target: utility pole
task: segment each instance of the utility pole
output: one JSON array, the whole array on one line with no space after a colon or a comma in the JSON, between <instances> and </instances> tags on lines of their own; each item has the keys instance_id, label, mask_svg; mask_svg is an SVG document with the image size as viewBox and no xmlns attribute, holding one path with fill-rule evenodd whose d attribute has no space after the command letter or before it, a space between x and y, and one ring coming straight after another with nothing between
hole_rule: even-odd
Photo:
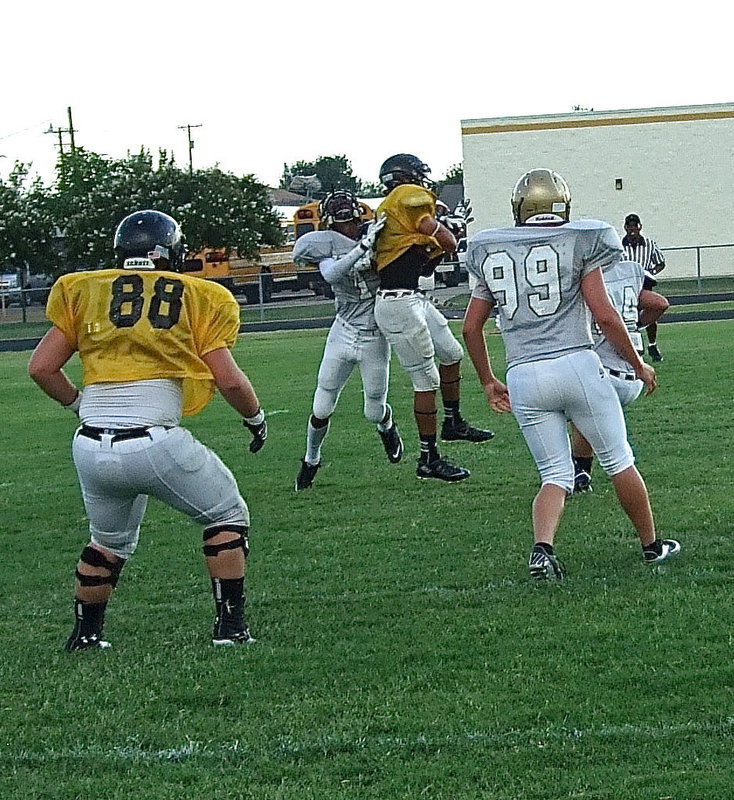
<instances>
[{"instance_id":1,"label":"utility pole","mask_svg":"<svg viewBox=\"0 0 734 800\"><path fill-rule=\"evenodd\" d=\"M60 156L64 154L64 145L63 134L69 134L69 151L74 156L76 152L76 148L74 135L76 131L73 126L72 113L71 107L67 107L68 121L68 128L61 128L63 127L54 128L51 123L45 133L48 134L54 134L58 136L58 147Z\"/></svg>"},{"instance_id":2,"label":"utility pole","mask_svg":"<svg viewBox=\"0 0 734 800\"><path fill-rule=\"evenodd\" d=\"M76 151L75 140L74 136L75 130L73 125L72 116L72 111L71 107L67 107L68 116L68 120L69 126L67 130L70 136L70 146L72 155L75 155Z\"/></svg>"},{"instance_id":3,"label":"utility pole","mask_svg":"<svg viewBox=\"0 0 734 800\"><path fill-rule=\"evenodd\" d=\"M202 124L188 124L186 125L178 126L178 128L187 131L188 144L189 166L189 171L191 175L193 172L193 166L192 153L194 146L194 142L191 135L191 130L194 128L202 127Z\"/></svg>"}]
</instances>

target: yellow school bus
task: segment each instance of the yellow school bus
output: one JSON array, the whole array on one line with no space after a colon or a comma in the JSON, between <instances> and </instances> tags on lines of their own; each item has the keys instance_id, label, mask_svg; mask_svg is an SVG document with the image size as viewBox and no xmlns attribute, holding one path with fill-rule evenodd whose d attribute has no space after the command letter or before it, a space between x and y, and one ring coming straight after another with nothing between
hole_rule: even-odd
<instances>
[{"instance_id":1,"label":"yellow school bus","mask_svg":"<svg viewBox=\"0 0 734 800\"><path fill-rule=\"evenodd\" d=\"M292 260L292 246L272 247L265 246L260 249L259 259L241 257L225 248L208 248L189 254L183 265L183 272L220 283L236 295L244 294L248 303L270 302L273 293L281 290L303 288L305 284Z\"/></svg>"},{"instance_id":2,"label":"yellow school bus","mask_svg":"<svg viewBox=\"0 0 734 800\"><path fill-rule=\"evenodd\" d=\"M189 254L183 266L183 272L220 283L236 295L244 295L249 305L270 301L274 292L289 290L295 291L308 289L328 297L334 297L331 288L316 268L296 265L292 259L293 242L283 246L261 246L258 259L241 257L226 247L213 248L209 247ZM294 240L305 233L320 229L319 204L316 200L296 209L292 220L285 223L288 228L292 227ZM368 205L360 201L364 220L374 219L374 213Z\"/></svg>"}]
</instances>

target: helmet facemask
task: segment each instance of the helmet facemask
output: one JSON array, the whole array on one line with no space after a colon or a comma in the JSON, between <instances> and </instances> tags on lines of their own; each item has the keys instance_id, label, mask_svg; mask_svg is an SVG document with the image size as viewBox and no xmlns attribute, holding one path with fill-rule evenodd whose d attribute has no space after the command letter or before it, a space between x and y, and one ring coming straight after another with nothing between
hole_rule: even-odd
<instances>
[{"instance_id":1,"label":"helmet facemask","mask_svg":"<svg viewBox=\"0 0 734 800\"><path fill-rule=\"evenodd\" d=\"M362 209L356 196L348 190L337 190L327 195L319 204L319 215L322 227L329 229L336 223L342 222L362 221Z\"/></svg>"}]
</instances>

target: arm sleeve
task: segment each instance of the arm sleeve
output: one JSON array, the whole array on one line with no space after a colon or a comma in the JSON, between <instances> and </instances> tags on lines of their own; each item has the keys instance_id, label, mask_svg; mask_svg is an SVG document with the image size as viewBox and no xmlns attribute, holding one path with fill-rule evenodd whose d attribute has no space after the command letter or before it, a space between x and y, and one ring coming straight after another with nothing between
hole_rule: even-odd
<instances>
[{"instance_id":1,"label":"arm sleeve","mask_svg":"<svg viewBox=\"0 0 734 800\"><path fill-rule=\"evenodd\" d=\"M611 225L605 224L602 228L595 231L591 231L593 239L590 249L583 261L581 272L581 278L598 268L606 270L622 259L624 252L619 235Z\"/></svg>"},{"instance_id":2,"label":"arm sleeve","mask_svg":"<svg viewBox=\"0 0 734 800\"><path fill-rule=\"evenodd\" d=\"M652 266L657 267L663 267L665 264L665 260L663 255L656 242L652 242L652 250L650 262Z\"/></svg>"},{"instance_id":3,"label":"arm sleeve","mask_svg":"<svg viewBox=\"0 0 734 800\"><path fill-rule=\"evenodd\" d=\"M357 244L353 249L338 259L330 258L322 260L319 264L319 270L324 278L331 284L340 279L346 277L360 258L365 255L365 251Z\"/></svg>"},{"instance_id":4,"label":"arm sleeve","mask_svg":"<svg viewBox=\"0 0 734 800\"><path fill-rule=\"evenodd\" d=\"M474 288L471 293L471 296L492 303L494 306L496 303L495 299L487 284L486 279L479 264L477 263L480 252L478 248L473 248L470 243L468 247L466 263L468 272L477 280Z\"/></svg>"}]
</instances>

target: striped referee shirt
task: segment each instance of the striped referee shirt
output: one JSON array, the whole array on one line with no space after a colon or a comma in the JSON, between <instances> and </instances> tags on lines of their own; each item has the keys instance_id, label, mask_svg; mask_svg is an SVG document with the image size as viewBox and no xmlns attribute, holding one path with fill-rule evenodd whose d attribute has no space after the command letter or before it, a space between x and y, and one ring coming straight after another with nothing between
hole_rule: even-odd
<instances>
[{"instance_id":1,"label":"striped referee shirt","mask_svg":"<svg viewBox=\"0 0 734 800\"><path fill-rule=\"evenodd\" d=\"M654 240L640 236L638 237L636 243L632 244L628 235L621 240L628 260L638 262L647 271L653 274L660 272L665 266L665 260L663 254Z\"/></svg>"}]
</instances>

